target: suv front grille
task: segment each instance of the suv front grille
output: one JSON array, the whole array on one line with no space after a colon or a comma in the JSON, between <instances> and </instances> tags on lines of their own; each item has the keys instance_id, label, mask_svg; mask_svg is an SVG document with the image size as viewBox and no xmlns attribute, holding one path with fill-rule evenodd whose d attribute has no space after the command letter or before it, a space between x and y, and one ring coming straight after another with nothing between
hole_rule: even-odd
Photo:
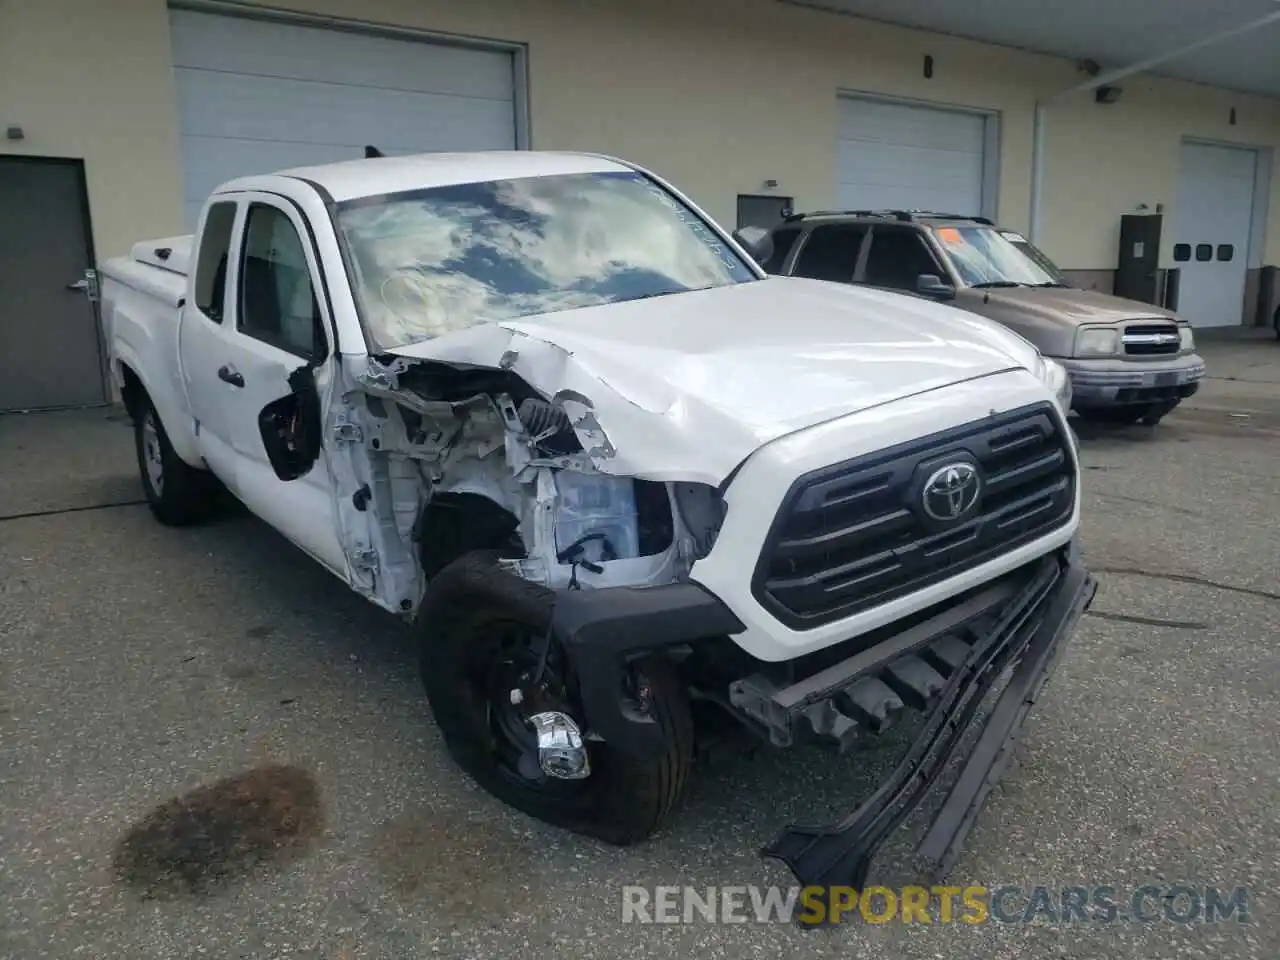
<instances>
[{"instance_id":1,"label":"suv front grille","mask_svg":"<svg viewBox=\"0 0 1280 960\"><path fill-rule=\"evenodd\" d=\"M1126 324L1121 338L1125 353L1132 356L1161 356L1174 355L1180 352L1180 337L1178 327L1171 323Z\"/></svg>"},{"instance_id":2,"label":"suv front grille","mask_svg":"<svg viewBox=\"0 0 1280 960\"><path fill-rule=\"evenodd\" d=\"M1073 513L1076 475L1067 432L1051 404L1030 406L821 469L799 478L787 493L767 537L753 577L753 596L782 622L795 629L808 629L863 611L965 571L1066 524ZM925 508L924 486L939 470L953 464L967 464L976 470L980 483L977 503L953 521L930 517Z\"/></svg>"}]
</instances>

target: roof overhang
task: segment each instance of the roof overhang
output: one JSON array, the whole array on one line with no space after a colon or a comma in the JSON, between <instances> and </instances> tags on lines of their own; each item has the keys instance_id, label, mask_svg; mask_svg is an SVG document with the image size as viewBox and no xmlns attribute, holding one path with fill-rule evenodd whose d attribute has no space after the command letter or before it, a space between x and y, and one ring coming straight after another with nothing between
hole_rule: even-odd
<instances>
[{"instance_id":1,"label":"roof overhang","mask_svg":"<svg viewBox=\"0 0 1280 960\"><path fill-rule=\"evenodd\" d=\"M1075 60L1089 66L1088 73L1103 77L1113 72L1127 76L1135 65L1148 65L1149 73L1280 99L1280 0L1111 0L1106 4L1064 3L1060 0L913 0L905 4L898 0L779 0L789 3Z\"/></svg>"}]
</instances>

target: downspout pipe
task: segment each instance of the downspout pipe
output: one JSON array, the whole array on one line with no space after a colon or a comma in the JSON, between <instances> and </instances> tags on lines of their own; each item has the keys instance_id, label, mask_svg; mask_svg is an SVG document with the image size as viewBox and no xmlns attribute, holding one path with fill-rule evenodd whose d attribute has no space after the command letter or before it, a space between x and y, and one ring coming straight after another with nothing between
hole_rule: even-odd
<instances>
[{"instance_id":1,"label":"downspout pipe","mask_svg":"<svg viewBox=\"0 0 1280 960\"><path fill-rule=\"evenodd\" d=\"M1043 226L1043 205L1047 128L1047 108L1049 104L1077 93L1090 91L1155 67L1193 52L1280 21L1280 8L1268 14L1204 37L1184 45L1126 66L1101 73L1084 82L1037 100L1034 113L1030 227L1031 242L1037 244L1041 243Z\"/></svg>"}]
</instances>

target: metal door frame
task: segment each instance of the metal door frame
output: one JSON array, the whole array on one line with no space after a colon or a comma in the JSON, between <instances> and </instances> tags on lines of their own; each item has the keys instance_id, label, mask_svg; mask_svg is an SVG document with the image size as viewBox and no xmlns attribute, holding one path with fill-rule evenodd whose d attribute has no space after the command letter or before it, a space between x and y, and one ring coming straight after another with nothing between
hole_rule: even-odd
<instances>
[{"instance_id":1,"label":"metal door frame","mask_svg":"<svg viewBox=\"0 0 1280 960\"><path fill-rule=\"evenodd\" d=\"M86 164L83 158L39 155L35 154L0 153L0 162L18 162L69 167L73 169L77 183L79 203L83 226L83 239L89 269L97 270L98 266L94 241L91 208L87 184ZM69 404L38 408L40 412L57 410L90 408L111 405L112 399L108 354L101 316L100 299L90 302L93 318L95 343L98 354L98 364L100 400L82 404Z\"/></svg>"}]
</instances>

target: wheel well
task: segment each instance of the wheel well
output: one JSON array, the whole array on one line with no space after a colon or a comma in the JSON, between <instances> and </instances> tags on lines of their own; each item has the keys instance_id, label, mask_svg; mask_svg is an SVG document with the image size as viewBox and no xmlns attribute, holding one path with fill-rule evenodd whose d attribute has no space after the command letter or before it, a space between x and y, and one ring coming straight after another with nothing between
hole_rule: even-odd
<instances>
[{"instance_id":1,"label":"wheel well","mask_svg":"<svg viewBox=\"0 0 1280 960\"><path fill-rule=\"evenodd\" d=\"M121 391L122 401L131 419L136 422L140 414L142 406L148 399L146 390L137 374L126 364L120 363L122 384Z\"/></svg>"},{"instance_id":2,"label":"wheel well","mask_svg":"<svg viewBox=\"0 0 1280 960\"><path fill-rule=\"evenodd\" d=\"M524 556L525 548L518 535L518 520L511 512L486 496L470 493L444 493L433 496L418 522L416 534L424 575L429 581L452 562L465 554L480 550L498 550L505 556L516 557Z\"/></svg>"}]
</instances>

